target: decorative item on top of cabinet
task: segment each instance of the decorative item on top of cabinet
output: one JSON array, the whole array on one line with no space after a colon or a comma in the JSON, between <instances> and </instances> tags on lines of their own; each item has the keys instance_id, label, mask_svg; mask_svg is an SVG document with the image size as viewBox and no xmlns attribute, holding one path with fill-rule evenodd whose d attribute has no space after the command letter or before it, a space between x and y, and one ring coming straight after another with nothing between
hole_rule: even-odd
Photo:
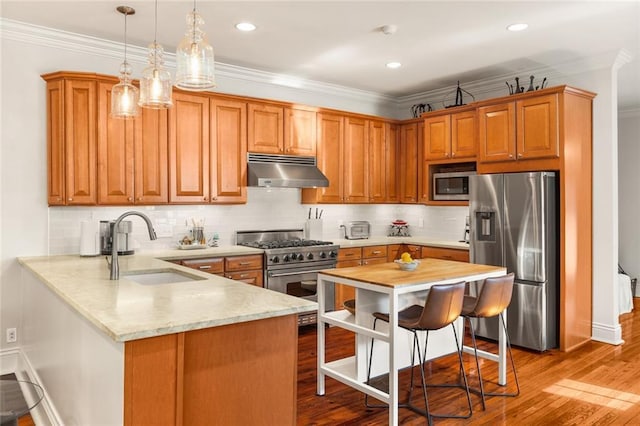
<instances>
[{"instance_id":1,"label":"decorative item on top of cabinet","mask_svg":"<svg viewBox=\"0 0 640 426\"><path fill-rule=\"evenodd\" d=\"M478 108L479 129L479 162L494 162L552 158L559 158L558 94L553 94L539 95L502 103L489 105Z\"/></svg>"},{"instance_id":2,"label":"decorative item on top of cabinet","mask_svg":"<svg viewBox=\"0 0 640 426\"><path fill-rule=\"evenodd\" d=\"M95 205L97 200L96 181L96 115L97 91L95 74L88 76L80 73L58 72L41 76L47 83L47 152L48 174L48 205Z\"/></svg>"},{"instance_id":3,"label":"decorative item on top of cabinet","mask_svg":"<svg viewBox=\"0 0 640 426\"><path fill-rule=\"evenodd\" d=\"M436 247L428 246L424 246L421 250L421 258L433 258L445 260L451 260L463 262L469 262L469 250Z\"/></svg>"}]
</instances>

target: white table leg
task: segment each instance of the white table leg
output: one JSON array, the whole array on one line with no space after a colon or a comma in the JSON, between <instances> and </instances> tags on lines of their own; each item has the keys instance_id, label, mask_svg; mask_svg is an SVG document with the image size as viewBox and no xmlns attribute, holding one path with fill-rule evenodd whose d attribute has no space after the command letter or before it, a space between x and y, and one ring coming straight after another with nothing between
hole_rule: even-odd
<instances>
[{"instance_id":1,"label":"white table leg","mask_svg":"<svg viewBox=\"0 0 640 426\"><path fill-rule=\"evenodd\" d=\"M500 385L506 385L507 381L507 358L507 346L505 329L506 325L507 317L507 310L505 309L502 314L503 315L505 327L503 327L500 318L498 318L498 337L498 355L499 359L498 364L498 370L499 374L498 383Z\"/></svg>"},{"instance_id":2,"label":"white table leg","mask_svg":"<svg viewBox=\"0 0 640 426\"><path fill-rule=\"evenodd\" d=\"M389 297L389 335L390 339L389 352L389 395L390 399L389 406L389 425L394 426L398 424L398 379L399 357L399 346L398 319L398 296L394 291Z\"/></svg>"},{"instance_id":3,"label":"white table leg","mask_svg":"<svg viewBox=\"0 0 640 426\"><path fill-rule=\"evenodd\" d=\"M322 367L325 361L325 328L324 323L321 319L321 315L325 312L325 285L329 285L329 282L322 278L318 277L317 284L318 307L317 320L317 395L325 395L325 376L322 372Z\"/></svg>"}]
</instances>

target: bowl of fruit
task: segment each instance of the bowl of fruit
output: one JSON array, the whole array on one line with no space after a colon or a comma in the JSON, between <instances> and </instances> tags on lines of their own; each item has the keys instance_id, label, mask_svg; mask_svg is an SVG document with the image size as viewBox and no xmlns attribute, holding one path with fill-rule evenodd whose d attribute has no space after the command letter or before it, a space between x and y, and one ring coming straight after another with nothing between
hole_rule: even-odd
<instances>
[{"instance_id":1,"label":"bowl of fruit","mask_svg":"<svg viewBox=\"0 0 640 426\"><path fill-rule=\"evenodd\" d=\"M404 252L399 259L395 260L395 262L401 270L406 271L414 271L420 263L419 260L412 259L410 253Z\"/></svg>"}]
</instances>

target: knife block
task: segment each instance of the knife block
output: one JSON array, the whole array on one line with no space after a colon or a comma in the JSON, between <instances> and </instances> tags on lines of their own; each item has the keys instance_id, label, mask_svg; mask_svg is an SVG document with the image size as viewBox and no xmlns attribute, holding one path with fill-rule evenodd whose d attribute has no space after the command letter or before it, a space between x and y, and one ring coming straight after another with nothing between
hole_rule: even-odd
<instances>
[{"instance_id":1,"label":"knife block","mask_svg":"<svg viewBox=\"0 0 640 426\"><path fill-rule=\"evenodd\" d=\"M323 223L322 219L307 219L305 226L305 238L312 240L322 240L323 232Z\"/></svg>"}]
</instances>

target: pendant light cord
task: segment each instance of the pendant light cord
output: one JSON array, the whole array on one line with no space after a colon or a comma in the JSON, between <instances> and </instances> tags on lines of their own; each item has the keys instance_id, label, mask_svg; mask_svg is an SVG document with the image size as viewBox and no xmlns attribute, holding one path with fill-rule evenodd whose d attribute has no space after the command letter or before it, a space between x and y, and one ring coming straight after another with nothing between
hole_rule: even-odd
<instances>
[{"instance_id":1,"label":"pendant light cord","mask_svg":"<svg viewBox=\"0 0 640 426\"><path fill-rule=\"evenodd\" d=\"M192 42L195 43L196 41L196 0L194 0L193 13L193 33Z\"/></svg>"},{"instance_id":2,"label":"pendant light cord","mask_svg":"<svg viewBox=\"0 0 640 426\"><path fill-rule=\"evenodd\" d=\"M158 4L158 0L155 0L155 16L154 37L154 69L157 70L157 22L158 18L157 16Z\"/></svg>"},{"instance_id":3,"label":"pendant light cord","mask_svg":"<svg viewBox=\"0 0 640 426\"><path fill-rule=\"evenodd\" d=\"M124 17L124 62L126 65L127 61L127 18L128 14L129 13L125 12Z\"/></svg>"}]
</instances>

